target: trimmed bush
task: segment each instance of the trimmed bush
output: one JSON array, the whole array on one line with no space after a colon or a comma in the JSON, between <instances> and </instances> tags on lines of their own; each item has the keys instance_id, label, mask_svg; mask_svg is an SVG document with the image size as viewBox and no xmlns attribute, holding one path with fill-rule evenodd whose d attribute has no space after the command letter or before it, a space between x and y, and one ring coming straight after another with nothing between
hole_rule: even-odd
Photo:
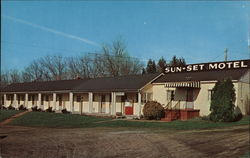
<instances>
[{"instance_id":1,"label":"trimmed bush","mask_svg":"<svg viewBox=\"0 0 250 158\"><path fill-rule=\"evenodd\" d=\"M52 107L50 107L44 111L49 112L56 112L52 110Z\"/></svg>"},{"instance_id":2,"label":"trimmed bush","mask_svg":"<svg viewBox=\"0 0 250 158\"><path fill-rule=\"evenodd\" d=\"M6 109L11 110L15 110L15 108L11 105Z\"/></svg>"},{"instance_id":3,"label":"trimmed bush","mask_svg":"<svg viewBox=\"0 0 250 158\"><path fill-rule=\"evenodd\" d=\"M8 109L4 106L2 106L1 109L5 110Z\"/></svg>"},{"instance_id":4,"label":"trimmed bush","mask_svg":"<svg viewBox=\"0 0 250 158\"><path fill-rule=\"evenodd\" d=\"M148 101L145 105L143 109L144 118L150 120L154 120L152 119L158 120L162 118L163 116L164 118L164 110L163 106L159 103L155 101Z\"/></svg>"},{"instance_id":5,"label":"trimmed bush","mask_svg":"<svg viewBox=\"0 0 250 158\"><path fill-rule=\"evenodd\" d=\"M34 111L38 111L38 107L36 106L35 106L31 108L33 112Z\"/></svg>"},{"instance_id":6,"label":"trimmed bush","mask_svg":"<svg viewBox=\"0 0 250 158\"><path fill-rule=\"evenodd\" d=\"M35 106L31 108L33 112L34 111L40 112L44 111L36 106Z\"/></svg>"},{"instance_id":7,"label":"trimmed bush","mask_svg":"<svg viewBox=\"0 0 250 158\"><path fill-rule=\"evenodd\" d=\"M18 110L27 110L27 108L22 105L21 104L18 108Z\"/></svg>"},{"instance_id":8,"label":"trimmed bush","mask_svg":"<svg viewBox=\"0 0 250 158\"><path fill-rule=\"evenodd\" d=\"M71 112L67 111L67 109L62 109L61 111L63 112L61 113L68 114Z\"/></svg>"},{"instance_id":9,"label":"trimmed bush","mask_svg":"<svg viewBox=\"0 0 250 158\"><path fill-rule=\"evenodd\" d=\"M221 81L218 81L215 85L213 89L213 93L211 98L211 102L210 111L211 109L210 119L215 122L220 121L225 122L229 122L234 121L234 107L235 107L234 103L236 98L235 95L235 91L234 86L231 80L232 79L225 79Z\"/></svg>"},{"instance_id":10,"label":"trimmed bush","mask_svg":"<svg viewBox=\"0 0 250 158\"><path fill-rule=\"evenodd\" d=\"M210 119L210 116L209 115L207 116L202 116L201 119L207 121L211 120Z\"/></svg>"}]
</instances>

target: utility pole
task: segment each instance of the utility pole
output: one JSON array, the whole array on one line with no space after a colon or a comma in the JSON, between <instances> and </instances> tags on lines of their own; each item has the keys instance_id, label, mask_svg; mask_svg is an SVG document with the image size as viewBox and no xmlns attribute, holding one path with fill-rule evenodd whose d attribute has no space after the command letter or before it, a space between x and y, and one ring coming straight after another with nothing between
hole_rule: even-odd
<instances>
[{"instance_id":1,"label":"utility pole","mask_svg":"<svg viewBox=\"0 0 250 158\"><path fill-rule=\"evenodd\" d=\"M225 59L223 60L227 61L228 54L226 53L228 53L228 49L226 48L224 52L224 55Z\"/></svg>"}]
</instances>

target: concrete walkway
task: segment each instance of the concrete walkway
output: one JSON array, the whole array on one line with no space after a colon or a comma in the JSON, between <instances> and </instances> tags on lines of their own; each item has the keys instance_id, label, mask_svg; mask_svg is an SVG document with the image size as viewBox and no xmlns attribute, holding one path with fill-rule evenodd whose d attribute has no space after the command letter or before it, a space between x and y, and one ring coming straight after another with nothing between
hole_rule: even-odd
<instances>
[{"instance_id":1,"label":"concrete walkway","mask_svg":"<svg viewBox=\"0 0 250 158\"><path fill-rule=\"evenodd\" d=\"M5 125L9 123L13 120L29 112L30 111L26 111L22 112L12 116L9 118L1 122L0 121L0 126Z\"/></svg>"}]
</instances>

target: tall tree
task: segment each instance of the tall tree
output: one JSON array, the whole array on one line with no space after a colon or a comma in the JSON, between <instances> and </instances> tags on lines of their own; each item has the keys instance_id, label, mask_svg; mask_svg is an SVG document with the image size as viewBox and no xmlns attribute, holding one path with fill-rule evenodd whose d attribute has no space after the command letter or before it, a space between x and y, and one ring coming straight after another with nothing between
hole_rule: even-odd
<instances>
[{"instance_id":1,"label":"tall tree","mask_svg":"<svg viewBox=\"0 0 250 158\"><path fill-rule=\"evenodd\" d=\"M152 73L156 73L156 65L154 60L150 59L149 60L147 64L146 70L148 74Z\"/></svg>"},{"instance_id":2,"label":"tall tree","mask_svg":"<svg viewBox=\"0 0 250 158\"><path fill-rule=\"evenodd\" d=\"M167 65L166 61L162 56L158 61L157 68L157 72L164 72L166 67L167 67Z\"/></svg>"},{"instance_id":3,"label":"tall tree","mask_svg":"<svg viewBox=\"0 0 250 158\"><path fill-rule=\"evenodd\" d=\"M66 63L65 59L61 56L47 56L45 57L40 59L40 63L42 67L46 70L45 71L49 73L49 76L50 74L52 79L53 77L53 80L59 80L66 79Z\"/></svg>"},{"instance_id":4,"label":"tall tree","mask_svg":"<svg viewBox=\"0 0 250 158\"><path fill-rule=\"evenodd\" d=\"M145 68L142 68L142 74L146 74L146 72Z\"/></svg>"},{"instance_id":5,"label":"tall tree","mask_svg":"<svg viewBox=\"0 0 250 158\"><path fill-rule=\"evenodd\" d=\"M103 76L103 75L108 76L117 76L133 74L139 74L141 70L143 67L142 63L137 59L130 56L129 55L126 47L125 42L120 39L113 41L112 44L104 44L102 47L101 53L100 53L94 58L96 59L95 64L96 71Z\"/></svg>"},{"instance_id":6,"label":"tall tree","mask_svg":"<svg viewBox=\"0 0 250 158\"><path fill-rule=\"evenodd\" d=\"M17 83L22 81L21 76L18 70L16 69L14 69L10 71L10 82L13 83Z\"/></svg>"},{"instance_id":7,"label":"tall tree","mask_svg":"<svg viewBox=\"0 0 250 158\"><path fill-rule=\"evenodd\" d=\"M10 82L10 78L9 71L5 70L6 71L1 71L1 86L5 86L9 84Z\"/></svg>"},{"instance_id":8,"label":"tall tree","mask_svg":"<svg viewBox=\"0 0 250 158\"><path fill-rule=\"evenodd\" d=\"M46 80L44 81L52 80L51 76L50 76L48 71L46 71L44 67L41 64L40 58L39 60L35 60L25 68L22 72L22 78L24 82L38 81L42 81Z\"/></svg>"},{"instance_id":9,"label":"tall tree","mask_svg":"<svg viewBox=\"0 0 250 158\"><path fill-rule=\"evenodd\" d=\"M214 121L222 121L226 122L231 121L234 119L234 110L235 104L234 106L235 99L236 99L234 86L231 79L228 78L217 82L212 90L213 91L211 99L211 103L210 110L211 110L210 119Z\"/></svg>"},{"instance_id":10,"label":"tall tree","mask_svg":"<svg viewBox=\"0 0 250 158\"><path fill-rule=\"evenodd\" d=\"M170 62L170 66L185 66L186 64L186 62L184 58L182 57L178 58L174 55L172 58L172 60Z\"/></svg>"}]
</instances>

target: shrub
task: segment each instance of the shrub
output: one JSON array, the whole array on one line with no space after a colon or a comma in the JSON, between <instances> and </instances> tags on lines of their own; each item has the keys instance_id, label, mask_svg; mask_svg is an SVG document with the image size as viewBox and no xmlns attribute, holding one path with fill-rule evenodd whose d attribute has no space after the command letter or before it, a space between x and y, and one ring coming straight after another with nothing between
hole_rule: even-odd
<instances>
[{"instance_id":1,"label":"shrub","mask_svg":"<svg viewBox=\"0 0 250 158\"><path fill-rule=\"evenodd\" d=\"M210 116L209 115L207 116L202 116L201 119L206 121L210 120Z\"/></svg>"},{"instance_id":2,"label":"shrub","mask_svg":"<svg viewBox=\"0 0 250 158\"><path fill-rule=\"evenodd\" d=\"M211 99L211 104L210 108L211 112L210 117L211 120L216 122L219 121L225 122L229 122L234 120L234 107L235 107L234 103L236 98L235 95L235 91L234 86L231 80L232 79L225 79L222 81L218 81L215 85L213 89L213 93Z\"/></svg>"},{"instance_id":3,"label":"shrub","mask_svg":"<svg viewBox=\"0 0 250 158\"><path fill-rule=\"evenodd\" d=\"M71 112L67 111L66 107L65 109L60 110L63 112L61 113L68 114Z\"/></svg>"},{"instance_id":4,"label":"shrub","mask_svg":"<svg viewBox=\"0 0 250 158\"><path fill-rule=\"evenodd\" d=\"M31 111L35 111L39 112L44 111L42 109L37 107L38 106L35 106L31 108L33 110Z\"/></svg>"},{"instance_id":5,"label":"shrub","mask_svg":"<svg viewBox=\"0 0 250 158\"><path fill-rule=\"evenodd\" d=\"M239 107L237 106L234 110L234 117L233 121L237 121L241 120L243 116L241 111Z\"/></svg>"},{"instance_id":6,"label":"shrub","mask_svg":"<svg viewBox=\"0 0 250 158\"><path fill-rule=\"evenodd\" d=\"M52 107L50 107L44 111L49 112L56 112L52 110Z\"/></svg>"},{"instance_id":7,"label":"shrub","mask_svg":"<svg viewBox=\"0 0 250 158\"><path fill-rule=\"evenodd\" d=\"M15 110L15 109L11 104L8 108L8 110Z\"/></svg>"},{"instance_id":8,"label":"shrub","mask_svg":"<svg viewBox=\"0 0 250 158\"><path fill-rule=\"evenodd\" d=\"M2 109L4 110L8 109L4 106L2 106Z\"/></svg>"},{"instance_id":9,"label":"shrub","mask_svg":"<svg viewBox=\"0 0 250 158\"><path fill-rule=\"evenodd\" d=\"M143 109L143 112L145 119L149 119L150 120L154 119L158 120L162 118L163 116L164 118L164 110L163 106L159 103L155 101L150 101L146 103Z\"/></svg>"},{"instance_id":10,"label":"shrub","mask_svg":"<svg viewBox=\"0 0 250 158\"><path fill-rule=\"evenodd\" d=\"M21 105L17 108L20 110L27 110L27 108L22 105Z\"/></svg>"}]
</instances>

